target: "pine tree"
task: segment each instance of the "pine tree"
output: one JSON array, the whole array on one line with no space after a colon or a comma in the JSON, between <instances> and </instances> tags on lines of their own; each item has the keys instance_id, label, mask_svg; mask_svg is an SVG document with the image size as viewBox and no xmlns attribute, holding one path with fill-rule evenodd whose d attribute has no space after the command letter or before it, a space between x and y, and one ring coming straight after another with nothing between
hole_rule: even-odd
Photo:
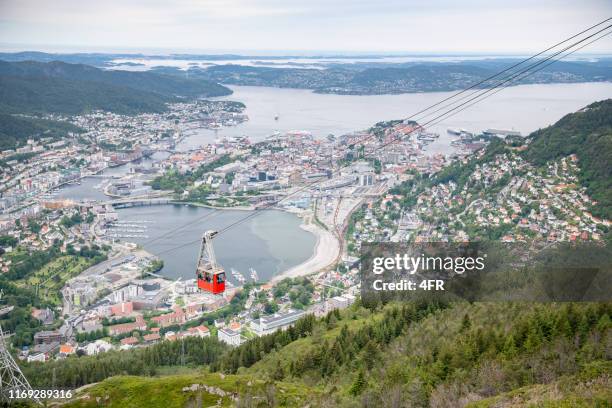
<instances>
[{"instance_id":1,"label":"pine tree","mask_svg":"<svg viewBox=\"0 0 612 408\"><path fill-rule=\"evenodd\" d=\"M503 350L503 354L506 358L510 359L516 356L518 350L517 349L515 340L514 336L511 334L507 337Z\"/></svg>"},{"instance_id":2,"label":"pine tree","mask_svg":"<svg viewBox=\"0 0 612 408\"><path fill-rule=\"evenodd\" d=\"M579 321L576 332L580 337L581 341L585 341L583 340L587 337L589 330L589 323L588 319L586 315L582 315L581 319Z\"/></svg>"},{"instance_id":3,"label":"pine tree","mask_svg":"<svg viewBox=\"0 0 612 408\"><path fill-rule=\"evenodd\" d=\"M363 359L366 365L367 369L371 369L374 365L377 359L378 355L378 349L375 343L370 340L363 349Z\"/></svg>"},{"instance_id":4,"label":"pine tree","mask_svg":"<svg viewBox=\"0 0 612 408\"><path fill-rule=\"evenodd\" d=\"M603 314L599 320L596 326L598 330L602 332L612 327L612 322L609 315L607 314Z\"/></svg>"},{"instance_id":5,"label":"pine tree","mask_svg":"<svg viewBox=\"0 0 612 408\"><path fill-rule=\"evenodd\" d=\"M353 396L356 396L361 394L365 388L366 386L365 372L364 372L363 368L359 370L354 382L351 387L349 391Z\"/></svg>"},{"instance_id":6,"label":"pine tree","mask_svg":"<svg viewBox=\"0 0 612 408\"><path fill-rule=\"evenodd\" d=\"M561 312L555 317L554 322L552 326L551 333L551 339L559 336L564 336L568 338L571 337L571 328L568 321L565 313Z\"/></svg>"},{"instance_id":7,"label":"pine tree","mask_svg":"<svg viewBox=\"0 0 612 408\"><path fill-rule=\"evenodd\" d=\"M533 352L537 350L541 345L543 340L543 336L541 331L539 327L535 324L531 326L524 344L524 349L528 352Z\"/></svg>"},{"instance_id":8,"label":"pine tree","mask_svg":"<svg viewBox=\"0 0 612 408\"><path fill-rule=\"evenodd\" d=\"M461 325L461 330L459 331L463 332L471 328L471 322L469 317L467 313L465 314L464 314Z\"/></svg>"}]
</instances>

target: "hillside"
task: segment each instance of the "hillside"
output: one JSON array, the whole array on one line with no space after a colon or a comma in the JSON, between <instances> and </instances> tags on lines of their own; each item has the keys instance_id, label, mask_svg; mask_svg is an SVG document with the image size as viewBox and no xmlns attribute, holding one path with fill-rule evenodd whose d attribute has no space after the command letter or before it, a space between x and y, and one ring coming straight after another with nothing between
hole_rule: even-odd
<instances>
[{"instance_id":1,"label":"hillside","mask_svg":"<svg viewBox=\"0 0 612 408\"><path fill-rule=\"evenodd\" d=\"M588 195L598 202L589 209L593 215L612 220L612 155L612 99L594 103L576 112L567 115L551 126L533 132L525 139L529 143L520 155L535 166L542 168L549 162L574 154L577 156L580 170L578 176L581 184L587 188ZM433 183L442 183L453 181L462 187L476 167L492 161L496 155L510 152L512 148L499 139L494 139L487 147L483 156L465 163L457 162L447 167L435 175Z\"/></svg>"},{"instance_id":2,"label":"hillside","mask_svg":"<svg viewBox=\"0 0 612 408\"><path fill-rule=\"evenodd\" d=\"M392 406L439 407L456 407L479 402L479 407L494 406L496 401L549 388L556 382L576 384L573 388L563 389L563 399L570 400L602 398L606 391L597 389L597 394L585 395L582 382L605 383L610 374L608 343L612 337L611 304L561 304L459 303L452 305L428 303L391 304L370 309L356 305L348 310L332 312L323 319L305 318L293 329L255 339L229 351L211 354L209 369L218 373L164 375L167 369L156 372L153 354L143 351L113 353L116 364L135 353L148 360L154 377L114 377L80 391L73 406L110 406L153 407L157 406L180 407L192 406L197 397L204 402L221 399L223 407L231 401L202 391L183 391L184 387L200 384L236 393L238 406L304 406L305 399L314 407ZM34 364L25 372L37 387L49 386L52 377L57 386L72 388L75 377L88 378L85 383L101 380L110 374L104 354L96 357L71 357L69 368L60 363ZM178 373L181 349L176 341L163 347L163 360L174 364ZM185 344L185 353L192 355L198 346L205 353L215 342L194 340ZM538 402L555 401L560 395L539 391ZM128 358L124 369L126 373L145 363ZM275 405L263 402L270 394L274 392ZM193 371L205 367L187 363ZM32 369L42 368L36 377ZM93 404L99 396L99 405Z\"/></svg>"},{"instance_id":3,"label":"hillside","mask_svg":"<svg viewBox=\"0 0 612 408\"><path fill-rule=\"evenodd\" d=\"M324 403L326 397L320 390L302 385L276 381L266 381L247 375L191 374L187 375L171 375L152 378L136 377L114 377L92 386L87 386L76 392L76 399L64 405L69 408L106 407L141 407L182 408L192 406L247 406L275 407L334 406L331 402ZM597 406L605 407L612 398L609 363L590 364L582 373L567 376L548 384L540 384L527 386L492 397L476 401L466 401L465 408L510 408L528 406L565 407L585 408ZM443 403L436 406L455 406ZM382 406L398 406L390 404Z\"/></svg>"},{"instance_id":4,"label":"hillside","mask_svg":"<svg viewBox=\"0 0 612 408\"><path fill-rule=\"evenodd\" d=\"M133 114L141 112L162 112L165 108L165 103L175 101L179 98L190 98L226 95L232 93L229 89L213 82L200 79L191 79L148 72L136 72L104 70L81 64L70 64L58 61L46 63L29 61L21 62L10 62L0 61L0 111L8 113L50 113L73 114L99 109L125 114Z\"/></svg>"},{"instance_id":5,"label":"hillside","mask_svg":"<svg viewBox=\"0 0 612 408\"><path fill-rule=\"evenodd\" d=\"M82 64L72 64L56 61L44 63L30 61L18 62L8 62L0 61L0 75L27 78L51 78L100 83L120 87L126 87L142 91L153 92L164 96L199 97L207 97L227 95L231 93L229 89L213 82L182 77L164 75L152 72L135 72L116 70L105 70Z\"/></svg>"},{"instance_id":6,"label":"hillside","mask_svg":"<svg viewBox=\"0 0 612 408\"><path fill-rule=\"evenodd\" d=\"M563 376L589 371L593 365L605 360L605 344L610 338L609 306L586 306L532 305L480 303L471 305L461 304L436 310L412 309L410 305L387 306L382 317L379 311L370 317L348 313L332 324L338 326L293 343L269 354L243 372L261 376L272 375L276 378L321 386L344 406L350 406L353 399L368 399L371 406L393 406L392 399L398 399L409 406L461 406L461 400L475 401L529 385L546 384ZM596 376L609 375L611 368L607 365ZM565 358L559 361L558 352L564 353Z\"/></svg>"},{"instance_id":7,"label":"hillside","mask_svg":"<svg viewBox=\"0 0 612 408\"><path fill-rule=\"evenodd\" d=\"M74 64L85 64L97 67L113 67L115 59L139 59L166 60L172 65L172 60L185 60L214 62L208 68L192 66L188 77L226 84L309 89L321 93L346 94L388 94L455 90L463 88L495 74L519 62L515 57L470 59L463 61L424 61L393 62L374 56L368 56L369 61L358 61L362 56L333 55L308 58L288 55L280 56L216 55L183 54L163 55L83 53L71 54L53 54L38 52L20 52L16 53L0 53L0 60L15 62L21 61L51 63L64 62ZM583 61L559 61L524 79L520 83L570 83L612 81L610 58L601 57L595 60ZM185 79L185 71L160 62L161 66L153 67L149 73L171 74L178 79ZM214 61L228 62L242 60L257 60L254 66L226 64L215 64ZM298 59L295 63L286 64L279 62L286 59ZM139 62L128 65L143 65ZM312 65L316 65L319 69L312 69ZM316 62L323 57L323 62Z\"/></svg>"},{"instance_id":8,"label":"hillside","mask_svg":"<svg viewBox=\"0 0 612 408\"><path fill-rule=\"evenodd\" d=\"M0 113L0 150L12 149L24 145L28 139L50 138L55 139L65 136L69 133L78 133L83 130L68 123L55 121L9 115Z\"/></svg>"},{"instance_id":9,"label":"hillside","mask_svg":"<svg viewBox=\"0 0 612 408\"><path fill-rule=\"evenodd\" d=\"M594 103L579 111L568 115L564 117L552 126L536 131L529 136L531 142L524 154L527 159L538 165L542 165L549 161L572 154L576 154L581 168L580 180L586 188L588 192L598 203L591 211L598 216L612 219L612 154L612 99Z\"/></svg>"},{"instance_id":10,"label":"hillside","mask_svg":"<svg viewBox=\"0 0 612 408\"><path fill-rule=\"evenodd\" d=\"M143 112L161 112L165 110L165 103L173 101L173 98L150 92L135 90L131 88L84 81L59 79L50 77L20 77L0 76L0 111L13 114L42 114L51 113L73 115L98 110L104 110L122 114L135 114Z\"/></svg>"},{"instance_id":11,"label":"hillside","mask_svg":"<svg viewBox=\"0 0 612 408\"><path fill-rule=\"evenodd\" d=\"M576 375L564 376L560 379L549 384L541 384L523 387L503 394L476 402L468 404L466 408L485 408L489 407L506 408L529 406L564 407L580 408L599 407L607 407L612 399L612 380L609 374L612 369L609 361L604 363L590 365L582 372Z\"/></svg>"},{"instance_id":12,"label":"hillside","mask_svg":"<svg viewBox=\"0 0 612 408\"><path fill-rule=\"evenodd\" d=\"M240 394L244 406L265 407L274 406L287 407L304 406L317 397L317 392L309 387L287 383L265 381L252 376L242 376L203 373L199 374L175 375L152 378L122 376L109 379L90 387L83 387L82 391L77 393L78 400L64 406L69 407L100 407L99 399L103 406L120 408L124 407L171 408L220 406L225 407L235 406Z\"/></svg>"},{"instance_id":13,"label":"hillside","mask_svg":"<svg viewBox=\"0 0 612 408\"><path fill-rule=\"evenodd\" d=\"M519 62L519 60L509 59L487 59L456 62L409 62L397 63L375 62L355 62L350 64L333 62L320 65L323 69L311 69L303 67L298 64L294 67L278 67L231 65L213 65L207 68L195 67L190 68L190 75L226 84L310 89L319 93L348 94L392 94L422 92L447 91L462 89L487 78ZM571 83L612 80L609 61L601 60L594 62L559 61L524 79L519 83ZM179 75L184 75L183 71L169 67L158 67L156 71Z\"/></svg>"}]
</instances>

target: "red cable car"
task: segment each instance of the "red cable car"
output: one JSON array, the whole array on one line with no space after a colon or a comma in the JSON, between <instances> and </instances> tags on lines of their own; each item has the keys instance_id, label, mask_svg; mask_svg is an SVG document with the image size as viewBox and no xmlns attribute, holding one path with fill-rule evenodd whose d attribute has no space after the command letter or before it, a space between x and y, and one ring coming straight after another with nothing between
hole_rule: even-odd
<instances>
[{"instance_id":1,"label":"red cable car","mask_svg":"<svg viewBox=\"0 0 612 408\"><path fill-rule=\"evenodd\" d=\"M225 290L225 273L223 268L219 265L217 265L212 243L212 238L219 232L215 231L206 231L203 235L199 256L197 269L196 273L197 277L197 284L198 288L214 294L222 294Z\"/></svg>"}]
</instances>

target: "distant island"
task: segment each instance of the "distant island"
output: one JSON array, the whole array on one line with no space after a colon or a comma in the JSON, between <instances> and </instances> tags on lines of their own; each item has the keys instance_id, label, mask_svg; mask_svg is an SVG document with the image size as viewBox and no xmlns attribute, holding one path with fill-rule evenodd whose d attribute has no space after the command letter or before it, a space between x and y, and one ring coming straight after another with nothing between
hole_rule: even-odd
<instances>
[{"instance_id":1,"label":"distant island","mask_svg":"<svg viewBox=\"0 0 612 408\"><path fill-rule=\"evenodd\" d=\"M143 61L153 61L157 63L149 72L177 77L203 80L228 85L264 86L268 87L310 89L317 93L353 95L370 95L452 91L465 88L481 81L521 61L521 57L503 57L473 56L469 58L457 56L411 56L397 57L381 55L363 56L332 55L328 56L266 56L182 54L164 55L122 54L52 54L37 52L0 53L0 60L11 61L31 61L48 62L57 61L92 65L100 68L113 69L143 68ZM612 81L612 57L604 56L590 59L558 61L519 81L512 85L525 84L570 83ZM173 61L190 61L182 68L176 67ZM483 87L491 85L484 82Z\"/></svg>"},{"instance_id":2,"label":"distant island","mask_svg":"<svg viewBox=\"0 0 612 408\"><path fill-rule=\"evenodd\" d=\"M333 64L324 69L292 68L277 68L257 66L227 65L219 65L206 68L192 67L188 70L191 76L230 85L244 85L310 89L317 93L356 95L397 94L407 93L452 91L465 88L488 78L500 71L517 63L518 59L505 59L503 60L486 60L455 62L416 62L396 64L378 63ZM525 84L568 83L603 81L612 81L611 61L599 61L597 62L557 62L512 85ZM162 72L171 73L179 70L164 68Z\"/></svg>"}]
</instances>

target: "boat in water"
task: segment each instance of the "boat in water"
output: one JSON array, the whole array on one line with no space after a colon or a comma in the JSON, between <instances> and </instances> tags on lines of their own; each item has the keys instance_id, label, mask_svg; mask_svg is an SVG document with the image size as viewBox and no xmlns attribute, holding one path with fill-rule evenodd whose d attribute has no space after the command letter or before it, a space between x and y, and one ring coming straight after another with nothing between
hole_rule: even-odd
<instances>
[{"instance_id":1,"label":"boat in water","mask_svg":"<svg viewBox=\"0 0 612 408\"><path fill-rule=\"evenodd\" d=\"M233 268L231 268L231 273L232 275L238 282L243 283L247 280L246 279L243 274L239 272Z\"/></svg>"},{"instance_id":2,"label":"boat in water","mask_svg":"<svg viewBox=\"0 0 612 408\"><path fill-rule=\"evenodd\" d=\"M417 135L417 139L421 141L428 142L432 142L438 138L439 136L438 134L434 133L425 132L421 132Z\"/></svg>"}]
</instances>

